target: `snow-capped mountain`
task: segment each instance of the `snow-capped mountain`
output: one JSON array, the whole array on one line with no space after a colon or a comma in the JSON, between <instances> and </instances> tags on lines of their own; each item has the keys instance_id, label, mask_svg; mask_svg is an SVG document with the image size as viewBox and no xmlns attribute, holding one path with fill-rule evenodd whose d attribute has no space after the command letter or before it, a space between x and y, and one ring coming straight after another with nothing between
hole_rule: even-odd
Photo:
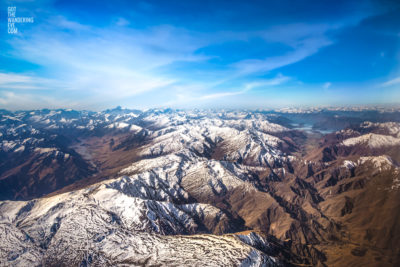
<instances>
[{"instance_id":1,"label":"snow-capped mountain","mask_svg":"<svg viewBox=\"0 0 400 267\"><path fill-rule=\"evenodd\" d=\"M399 147L399 122L395 120L395 111L379 111L331 110L299 111L187 110L158 109L142 111L117 108L100 112L66 110L0 111L0 237L0 264L7 266L60 266L115 266L140 265L185 266L192 265L211 266L360 265L374 263L384 265L400 262L398 250L400 231L396 219L400 211L396 208L400 197ZM341 117L355 123L345 128L337 130L344 122ZM385 227L378 221L385 217Z\"/></svg>"}]
</instances>

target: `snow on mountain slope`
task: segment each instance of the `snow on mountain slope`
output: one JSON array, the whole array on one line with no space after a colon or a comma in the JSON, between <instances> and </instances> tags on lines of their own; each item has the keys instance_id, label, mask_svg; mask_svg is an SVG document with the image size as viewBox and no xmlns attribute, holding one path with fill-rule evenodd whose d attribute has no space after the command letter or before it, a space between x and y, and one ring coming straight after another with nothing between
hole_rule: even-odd
<instances>
[{"instance_id":1,"label":"snow on mountain slope","mask_svg":"<svg viewBox=\"0 0 400 267\"><path fill-rule=\"evenodd\" d=\"M175 112L153 111L141 114L114 112L99 113L63 111L52 111L32 112L26 119L44 131L64 129L93 131L100 128L112 130L129 130L135 134L144 134L145 138L137 153L142 159L119 171L120 177L71 192L25 202L4 201L0 203L0 214L7 214L0 218L5 242L0 246L0 259L7 259L7 263L18 266L29 264L38 265L42 263L55 264L61 262L73 264L87 263L102 264L171 264L181 265L200 264L204 266L227 265L260 266L277 265L278 261L233 235L213 236L199 233L218 231L224 232L236 226L230 224L232 215L215 206L197 201L192 196L221 196L236 188L256 190L252 177L247 174L253 167L236 163L239 159L247 159L250 164L267 167L267 163L284 157L278 148L282 140L267 133L289 130L276 124L270 123L260 116L260 121L224 119L226 115L212 116L206 113L200 115L187 112ZM35 137L25 140L21 138L13 141L3 140L2 147L5 152L16 153L26 144L32 144L34 153L62 153L61 148L48 146L45 139ZM218 143L222 144L227 153L225 162L211 159L210 155ZM12 124L10 128L26 127ZM28 115L21 114L21 119Z\"/></svg>"},{"instance_id":2,"label":"snow on mountain slope","mask_svg":"<svg viewBox=\"0 0 400 267\"><path fill-rule=\"evenodd\" d=\"M368 163L372 163L375 169L380 170L378 171L387 170L393 167L396 168L398 167L396 166L391 158L385 155L382 155L380 156L360 157L360 158L357 163L360 165Z\"/></svg>"},{"instance_id":3,"label":"snow on mountain slope","mask_svg":"<svg viewBox=\"0 0 400 267\"><path fill-rule=\"evenodd\" d=\"M363 122L365 123L361 124L361 128L368 130L374 130L378 132L382 132L392 136L395 137L400 138L400 123L396 122L375 123L370 122Z\"/></svg>"},{"instance_id":4,"label":"snow on mountain slope","mask_svg":"<svg viewBox=\"0 0 400 267\"><path fill-rule=\"evenodd\" d=\"M389 189L394 190L400 188L400 167L394 162L392 158L386 155L382 155L378 156L367 156L361 157L356 161L344 160L342 167L352 170L356 168L366 168L370 177L383 172L387 172L391 173L393 183L392 184Z\"/></svg>"},{"instance_id":5,"label":"snow on mountain slope","mask_svg":"<svg viewBox=\"0 0 400 267\"><path fill-rule=\"evenodd\" d=\"M202 154L213 149L216 145L221 144L221 147L224 151L225 159L230 161L247 160L247 164L259 165L272 164L273 161L281 159L285 157L277 147L284 142L277 137L264 133L265 129L260 130L249 123L250 130L246 128L241 130L225 126L224 121L203 119L191 121L183 125L178 125L173 127L169 126L153 132L149 135L154 138L149 145L142 148L141 156L156 156L180 152L188 149L198 154ZM221 126L216 126L219 121ZM166 119L162 118L163 122ZM268 123L263 123L264 126Z\"/></svg>"},{"instance_id":6,"label":"snow on mountain slope","mask_svg":"<svg viewBox=\"0 0 400 267\"><path fill-rule=\"evenodd\" d=\"M207 111L196 112L188 111L154 110L140 112L117 109L98 112L63 110L45 110L28 112L24 111L13 113L0 114L4 124L0 123L0 152L7 158L16 157L16 153L22 153L26 161L34 157L34 153L40 154L53 152L55 158L64 154L66 159L72 155L74 159L78 157L79 162L73 160L79 173L89 173L93 171L85 169L80 172L82 167L91 166L98 169L99 161L93 162L93 156L87 157L86 143L70 146L70 142L77 138L125 133L127 137L132 136L134 144L137 148L136 157L142 159L172 154L186 154L188 158L196 158L200 157L221 159L253 166L272 166L277 162L285 162L290 158L279 150L285 141L271 134L290 130L282 126L269 122L266 115L246 112L227 112L215 113ZM129 139L118 148L109 145L114 149L130 149ZM13 174L18 173L19 181L24 175L16 165L14 170L10 170ZM59 189L64 183L52 183L52 188ZM82 158L89 162L83 163L79 158L80 153ZM7 163L4 167L6 171L11 165ZM59 170L54 169L48 178ZM25 193L18 196L22 198L27 197ZM78 147L83 148L76 150L77 154L72 153ZM64 180L75 181L68 178Z\"/></svg>"},{"instance_id":7,"label":"snow on mountain slope","mask_svg":"<svg viewBox=\"0 0 400 267\"><path fill-rule=\"evenodd\" d=\"M342 144L346 146L365 145L371 148L380 148L398 145L400 145L400 138L396 138L392 136L378 134L371 133L356 137L350 138L343 141Z\"/></svg>"},{"instance_id":8,"label":"snow on mountain slope","mask_svg":"<svg viewBox=\"0 0 400 267\"><path fill-rule=\"evenodd\" d=\"M125 178L135 184L134 190L139 190L130 194L136 194L147 199L155 199L177 203L190 201L188 194L197 195L211 196L216 194L221 196L237 187L247 188L249 190L255 190L255 186L251 176L248 175L249 172L257 170L257 167L245 166L235 163L224 161L219 161L202 157L197 157L193 152L185 151L181 153L171 154L151 159L145 159L135 163L125 169L121 170L120 174L136 174ZM260 171L265 170L260 167ZM122 186L123 190L127 187Z\"/></svg>"},{"instance_id":9,"label":"snow on mountain slope","mask_svg":"<svg viewBox=\"0 0 400 267\"><path fill-rule=\"evenodd\" d=\"M349 168L347 169L352 169L358 166L371 163L375 169L379 171L386 170L387 170L393 167L394 168L398 168L398 167L389 156L385 155L381 155L379 156L370 156L360 157L357 161L345 160L344 159L342 167Z\"/></svg>"},{"instance_id":10,"label":"snow on mountain slope","mask_svg":"<svg viewBox=\"0 0 400 267\"><path fill-rule=\"evenodd\" d=\"M211 235L197 235L183 236L179 233L194 233L197 227L196 218L210 214L224 216L218 209L204 204L191 204L179 205L162 199L142 197L140 193L140 186L136 187L134 180L122 177L115 180L94 185L88 188L47 198L39 199L27 202L7 201L0 203L0 234L2 241L0 245L0 258L3 264L15 266L61 264L72 266L81 264L108 265L162 264L215 266L223 264L231 266L243 264L243 266L276 266L279 262L274 258L269 256L234 235L215 236Z\"/></svg>"},{"instance_id":11,"label":"snow on mountain slope","mask_svg":"<svg viewBox=\"0 0 400 267\"><path fill-rule=\"evenodd\" d=\"M38 265L127 266L133 265L260 266L281 264L272 255L279 257L282 262L316 266L325 264L328 255L330 263L341 259L341 255L325 254L327 249L355 245L343 237L366 236L364 232L354 235L350 224L341 228L357 205L354 199L372 194L378 203L399 203L392 200L385 201L380 197L389 194L395 200L400 183L396 123L367 123L323 136L287 128L272 121L291 127L290 119L274 113L244 111L178 110L162 109L135 111L117 108L100 112L61 110L22 111L14 112L0 111L0 166L2 191L17 190L1 199L19 199L31 201L0 201L0 247L0 264L16 266ZM349 255L344 256L365 263L370 259ZM367 252L385 259L384 252ZM372 224L359 229L376 229L376 225ZM305 120L312 119L309 114L298 115ZM375 192L375 188L382 188L385 192ZM32 189L46 189L38 193ZM315 117L325 117L322 112ZM273 239L277 240L277 251Z\"/></svg>"},{"instance_id":12,"label":"snow on mountain slope","mask_svg":"<svg viewBox=\"0 0 400 267\"><path fill-rule=\"evenodd\" d=\"M372 175L377 174L375 173L387 172L391 173L392 184L388 187L387 188L387 189L392 190L398 190L400 187L400 168L390 157L385 155L380 155L382 156L378 156L362 157L360 158L357 163L360 167L362 165L366 166L370 166L370 170L371 169L369 173Z\"/></svg>"}]
</instances>

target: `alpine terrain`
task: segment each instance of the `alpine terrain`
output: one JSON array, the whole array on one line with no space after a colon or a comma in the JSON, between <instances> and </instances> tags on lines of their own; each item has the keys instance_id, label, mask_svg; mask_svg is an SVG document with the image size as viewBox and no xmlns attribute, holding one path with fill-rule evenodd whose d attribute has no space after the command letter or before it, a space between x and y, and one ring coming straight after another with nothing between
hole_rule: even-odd
<instances>
[{"instance_id":1,"label":"alpine terrain","mask_svg":"<svg viewBox=\"0 0 400 267\"><path fill-rule=\"evenodd\" d=\"M118 108L99 112L67 110L0 111L0 266L400 266L400 110L394 109L339 108L335 109L287 109L263 111L231 110L187 110L153 109L145 111Z\"/></svg>"}]
</instances>

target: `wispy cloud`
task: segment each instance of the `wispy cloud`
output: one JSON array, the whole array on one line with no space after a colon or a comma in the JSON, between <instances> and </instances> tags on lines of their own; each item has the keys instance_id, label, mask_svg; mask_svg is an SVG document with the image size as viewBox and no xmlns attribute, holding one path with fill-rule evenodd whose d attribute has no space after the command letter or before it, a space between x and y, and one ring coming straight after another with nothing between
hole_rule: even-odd
<instances>
[{"instance_id":1,"label":"wispy cloud","mask_svg":"<svg viewBox=\"0 0 400 267\"><path fill-rule=\"evenodd\" d=\"M245 74L262 72L266 72L286 66L300 61L318 52L322 48L327 46L333 44L333 40L327 37L327 32L333 28L337 28L337 26L318 25L308 24L293 24L287 25L277 26L259 33L266 41L281 43L291 47L293 50L282 55L274 56L263 59L246 59L233 64L232 66L238 70L240 74Z\"/></svg>"},{"instance_id":2,"label":"wispy cloud","mask_svg":"<svg viewBox=\"0 0 400 267\"><path fill-rule=\"evenodd\" d=\"M246 90L240 90L242 91L225 92L215 93L201 96L195 99L202 100L214 99L221 98L231 96L242 94L246 92Z\"/></svg>"},{"instance_id":3,"label":"wispy cloud","mask_svg":"<svg viewBox=\"0 0 400 267\"><path fill-rule=\"evenodd\" d=\"M298 23L266 24L264 28L247 28L220 30L197 30L177 24L172 25L164 24L148 26L140 21L133 21L128 13L110 14L109 20L98 24L85 24L88 20L73 20L65 14L56 15L48 10L37 9L39 20L17 36L8 36L4 47L12 47L6 52L7 56L25 62L33 63L38 69L26 71L22 67L20 72L5 69L0 75L0 105L9 108L18 97L31 97L31 101L38 101L37 106L53 104L62 106L69 101L85 107L107 102L111 105L123 101L136 104L147 96L148 105L207 102L249 94L255 87L257 92L274 87L278 87L289 81L289 77L282 75L276 75L280 68L299 62L319 52L323 48L331 45L336 41L331 38L330 32L346 26L342 23L330 23L326 24L311 20L307 23ZM156 6L144 6L146 10L157 10ZM332 85L328 82L322 86L326 89ZM165 19L171 24L177 21L173 19ZM398 82L388 81L385 86ZM240 49L235 48L238 42Z\"/></svg>"},{"instance_id":4,"label":"wispy cloud","mask_svg":"<svg viewBox=\"0 0 400 267\"><path fill-rule=\"evenodd\" d=\"M120 17L116 20L115 24L118 26L121 26L122 27L130 25L130 21L122 17Z\"/></svg>"},{"instance_id":5,"label":"wispy cloud","mask_svg":"<svg viewBox=\"0 0 400 267\"><path fill-rule=\"evenodd\" d=\"M181 92L174 89L176 84L186 88L192 87L197 84L204 91L209 91L230 81L246 74L229 68L225 71L226 75L215 81L185 81L185 77L177 76L170 72L166 73L160 70L163 66L167 66L175 62L197 62L206 61L211 57L196 53L198 49L218 40L218 33L207 38L203 35L198 36L194 33L187 30L169 25L162 25L141 30L128 28L97 28L70 20L62 16L55 16L48 19L48 23L43 30L37 29L25 32L23 36L10 41L10 45L14 48L11 52L12 56L40 65L47 70L46 78L32 74L21 74L3 73L0 77L0 87L6 89L44 89L52 91L64 90L85 92L81 96L92 95L91 99L107 98L116 100L163 88L178 96ZM246 93L255 83L248 83L247 87L238 91L204 93L198 99L210 99ZM240 33L225 35L226 40L243 38L244 34ZM116 25L122 26L129 25L127 20L121 18L117 20ZM264 82L264 86L268 83L277 83L285 77L278 77ZM277 57L276 61L282 61L278 64L287 64ZM65 28L69 31L58 31ZM209 69L210 74L214 70Z\"/></svg>"},{"instance_id":6,"label":"wispy cloud","mask_svg":"<svg viewBox=\"0 0 400 267\"><path fill-rule=\"evenodd\" d=\"M75 108L79 109L83 107L82 106L79 99L74 100L51 96L40 94L36 92L30 91L8 91L2 90L0 93L0 106L3 106L13 110L39 109L44 108ZM93 103L88 103L89 105Z\"/></svg>"},{"instance_id":7,"label":"wispy cloud","mask_svg":"<svg viewBox=\"0 0 400 267\"><path fill-rule=\"evenodd\" d=\"M0 89L13 90L41 90L50 88L51 87L56 88L60 85L57 80L53 80L30 75L24 75L12 73L0 73Z\"/></svg>"},{"instance_id":8,"label":"wispy cloud","mask_svg":"<svg viewBox=\"0 0 400 267\"><path fill-rule=\"evenodd\" d=\"M397 78L392 79L381 84L382 87L387 87L400 84L400 77L395 77Z\"/></svg>"},{"instance_id":9,"label":"wispy cloud","mask_svg":"<svg viewBox=\"0 0 400 267\"><path fill-rule=\"evenodd\" d=\"M97 95L111 97L115 99L132 96L155 89L159 89L171 85L177 80L170 76L157 72L158 68L176 61L200 61L206 59L193 53L202 43L196 41L183 30L170 26L153 27L144 31L125 29L118 31L114 29L98 29L70 21L65 18L56 17L49 20L58 22L53 25L54 29L43 31L39 30L25 33L23 37L13 40L10 44L14 47L13 56L40 65L47 70L47 74L57 80L59 87L54 87L49 83L50 79L43 79L38 77L23 75L16 76L3 74L3 85L9 88L16 88L31 87L37 89L56 89L60 88L78 91L83 90ZM69 28L70 32L56 31L60 28Z\"/></svg>"},{"instance_id":10,"label":"wispy cloud","mask_svg":"<svg viewBox=\"0 0 400 267\"><path fill-rule=\"evenodd\" d=\"M52 25L49 27L56 26L60 31L60 29L65 30L65 29L69 30L78 31L87 31L91 29L92 27L88 25L85 25L75 21L69 20L65 17L61 15L56 15L58 16L53 16L48 19L47 22L48 25Z\"/></svg>"},{"instance_id":11,"label":"wispy cloud","mask_svg":"<svg viewBox=\"0 0 400 267\"><path fill-rule=\"evenodd\" d=\"M217 99L230 97L244 94L250 91L255 88L268 88L281 85L289 81L291 77L284 76L280 74L275 77L270 79L260 79L242 84L241 89L235 89L228 91L220 91L214 92L217 90L212 88L212 93L201 94L203 90L197 90L198 92L189 89L184 92L179 92L177 99L168 102L163 105L167 105L165 106L174 105L185 103L185 104L189 103L194 102L200 103L204 101L216 100ZM203 85L198 85L199 88L208 88L207 84Z\"/></svg>"},{"instance_id":12,"label":"wispy cloud","mask_svg":"<svg viewBox=\"0 0 400 267\"><path fill-rule=\"evenodd\" d=\"M332 84L331 82L328 82L324 83L322 87L324 88L322 89L326 89L325 90L330 88Z\"/></svg>"}]
</instances>

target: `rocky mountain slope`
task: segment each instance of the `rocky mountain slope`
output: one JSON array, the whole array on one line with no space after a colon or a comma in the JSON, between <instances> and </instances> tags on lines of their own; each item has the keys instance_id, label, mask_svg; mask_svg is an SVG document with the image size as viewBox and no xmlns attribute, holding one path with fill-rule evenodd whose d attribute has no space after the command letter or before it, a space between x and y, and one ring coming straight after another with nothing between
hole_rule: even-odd
<instances>
[{"instance_id":1,"label":"rocky mountain slope","mask_svg":"<svg viewBox=\"0 0 400 267\"><path fill-rule=\"evenodd\" d=\"M261 266L291 265L338 266L395 266L400 263L399 251L400 229L397 222L400 214L400 124L395 120L397 110L380 114L362 111L268 112L195 110L183 111L169 109L141 111L117 109L100 112L59 110L22 111L18 112L0 111L0 235L3 241L0 245L0 262L7 266L43 265L88 266L142 265ZM341 121L339 117L352 118L346 128L337 131L338 123L319 128L320 121ZM298 125L311 124L307 129Z\"/></svg>"}]
</instances>

